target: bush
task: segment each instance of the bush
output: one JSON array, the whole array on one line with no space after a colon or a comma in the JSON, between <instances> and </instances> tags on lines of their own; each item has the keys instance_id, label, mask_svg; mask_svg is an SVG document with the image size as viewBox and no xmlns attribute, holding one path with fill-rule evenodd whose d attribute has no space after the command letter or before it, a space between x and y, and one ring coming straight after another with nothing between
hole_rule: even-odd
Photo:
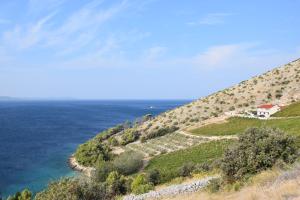
<instances>
[{"instance_id":1,"label":"bush","mask_svg":"<svg viewBox=\"0 0 300 200\"><path fill-rule=\"evenodd\" d=\"M35 200L49 200L58 199L63 200L67 199L72 200L78 200L76 191L78 190L79 186L79 185L77 181L74 181L68 178L66 178L55 182L51 182L45 190L39 193L35 196Z\"/></svg>"},{"instance_id":2,"label":"bush","mask_svg":"<svg viewBox=\"0 0 300 200\"><path fill-rule=\"evenodd\" d=\"M117 170L119 172L124 175L129 175L138 171L143 165L143 155L139 153L131 151L127 152L125 152L119 155L113 162L113 164Z\"/></svg>"},{"instance_id":3,"label":"bush","mask_svg":"<svg viewBox=\"0 0 300 200\"><path fill-rule=\"evenodd\" d=\"M108 139L108 144L112 146L118 146L119 144L118 140L114 137L112 137Z\"/></svg>"},{"instance_id":4,"label":"bush","mask_svg":"<svg viewBox=\"0 0 300 200\"><path fill-rule=\"evenodd\" d=\"M142 194L147 192L153 189L154 188L152 184L148 182L147 181L147 180L144 174L141 174L137 176L133 181L131 185L131 189L133 193L138 194Z\"/></svg>"},{"instance_id":5,"label":"bush","mask_svg":"<svg viewBox=\"0 0 300 200\"><path fill-rule=\"evenodd\" d=\"M154 131L153 131L143 137L145 137L145 140L151 139L165 135L169 133L172 133L178 130L179 128L175 126L170 126L172 127L160 128L158 126L158 129Z\"/></svg>"},{"instance_id":6,"label":"bush","mask_svg":"<svg viewBox=\"0 0 300 200\"><path fill-rule=\"evenodd\" d=\"M111 172L116 170L116 169L112 163L110 162L104 162L97 166L95 173L95 176L93 177L95 181L100 182L104 182L107 178L108 176Z\"/></svg>"},{"instance_id":7,"label":"bush","mask_svg":"<svg viewBox=\"0 0 300 200\"><path fill-rule=\"evenodd\" d=\"M46 189L41 192L37 193L35 197L35 200L93 200L97 199L106 200L111 200L112 196L108 193L108 189L104 183L99 183L92 181L87 181L76 179L65 178L58 181L50 183Z\"/></svg>"},{"instance_id":8,"label":"bush","mask_svg":"<svg viewBox=\"0 0 300 200\"><path fill-rule=\"evenodd\" d=\"M116 171L112 171L108 176L106 180L106 185L107 183L109 193L113 196L123 194L127 193L126 192L125 181L126 183L125 177L121 175Z\"/></svg>"},{"instance_id":9,"label":"bush","mask_svg":"<svg viewBox=\"0 0 300 200\"><path fill-rule=\"evenodd\" d=\"M153 184L154 185L156 185L160 183L160 177L161 179L160 174L160 173L157 169L153 169L148 172L147 173L146 178L147 176L147 181Z\"/></svg>"},{"instance_id":10,"label":"bush","mask_svg":"<svg viewBox=\"0 0 300 200\"><path fill-rule=\"evenodd\" d=\"M76 193L76 199L79 200L93 200L97 199L106 200L111 200L113 195L109 194L107 187L104 183L90 182L84 182L79 185L78 186ZM65 200L69 200L68 198Z\"/></svg>"},{"instance_id":11,"label":"bush","mask_svg":"<svg viewBox=\"0 0 300 200\"><path fill-rule=\"evenodd\" d=\"M83 144L78 147L75 153L75 157L78 163L85 166L94 166L100 162L106 161L110 159L111 157L110 153L110 149L108 145L103 143L105 140L109 140L109 144L114 145L118 142L113 139L109 139L114 135L124 130L125 129L125 125L118 125L114 127L106 130L98 134L92 139Z\"/></svg>"},{"instance_id":12,"label":"bush","mask_svg":"<svg viewBox=\"0 0 300 200\"><path fill-rule=\"evenodd\" d=\"M105 144L103 144L94 140L91 140L79 146L75 153L75 157L78 163L85 166L94 166L104 161L106 161L110 159L111 157L110 152L110 148Z\"/></svg>"},{"instance_id":13,"label":"bush","mask_svg":"<svg viewBox=\"0 0 300 200\"><path fill-rule=\"evenodd\" d=\"M97 142L101 142L108 139L112 136L124 130L126 125L126 124L122 125L118 125L114 127L108 129L96 135L93 139L94 140L99 141Z\"/></svg>"},{"instance_id":14,"label":"bush","mask_svg":"<svg viewBox=\"0 0 300 200\"><path fill-rule=\"evenodd\" d=\"M194 166L193 172L206 172L210 170L211 170L211 168L210 164L206 163L201 163L196 165L195 164L195 168Z\"/></svg>"},{"instance_id":15,"label":"bush","mask_svg":"<svg viewBox=\"0 0 300 200\"><path fill-rule=\"evenodd\" d=\"M7 200L31 200L32 196L32 192L27 189L25 189L21 192L17 192L15 195L11 196L8 197ZM0 198L1 200L1 195Z\"/></svg>"},{"instance_id":16,"label":"bush","mask_svg":"<svg viewBox=\"0 0 300 200\"><path fill-rule=\"evenodd\" d=\"M121 145L125 145L132 142L136 141L139 137L139 133L134 129L133 128L129 129L126 129L123 134L122 134L120 143Z\"/></svg>"},{"instance_id":17,"label":"bush","mask_svg":"<svg viewBox=\"0 0 300 200\"><path fill-rule=\"evenodd\" d=\"M297 148L296 144L295 139L290 136L288 136L281 131L277 129L261 128L249 128L244 134L240 135L238 143L236 146L226 151L223 158L221 162L221 168L225 176L226 180L230 182L235 181L242 178L246 175L254 174L271 167L275 164L277 160L281 160L287 163L293 163L297 157Z\"/></svg>"},{"instance_id":18,"label":"bush","mask_svg":"<svg viewBox=\"0 0 300 200\"><path fill-rule=\"evenodd\" d=\"M143 135L140 139L141 144L142 143L145 143L146 141L146 137L144 136Z\"/></svg>"},{"instance_id":19,"label":"bush","mask_svg":"<svg viewBox=\"0 0 300 200\"><path fill-rule=\"evenodd\" d=\"M206 186L206 190L208 190L208 192L213 193L215 193L219 191L222 185L222 180L219 178L215 178L217 179L212 179L208 185Z\"/></svg>"},{"instance_id":20,"label":"bush","mask_svg":"<svg viewBox=\"0 0 300 200\"><path fill-rule=\"evenodd\" d=\"M187 163L183 165L183 166L179 168L179 175L183 177L185 177L190 176L195 167L195 164L190 162L191 163Z\"/></svg>"}]
</instances>

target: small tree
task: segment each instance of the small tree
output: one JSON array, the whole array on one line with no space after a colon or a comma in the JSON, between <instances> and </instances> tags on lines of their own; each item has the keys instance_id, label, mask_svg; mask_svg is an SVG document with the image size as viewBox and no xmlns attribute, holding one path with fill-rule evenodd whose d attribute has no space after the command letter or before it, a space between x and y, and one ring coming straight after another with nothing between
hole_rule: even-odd
<instances>
[{"instance_id":1,"label":"small tree","mask_svg":"<svg viewBox=\"0 0 300 200\"><path fill-rule=\"evenodd\" d=\"M120 175L117 171L112 171L108 176L106 180L106 182L108 186L109 191L113 196L121 194L125 194L126 193L125 182L126 181L124 176Z\"/></svg>"},{"instance_id":2,"label":"small tree","mask_svg":"<svg viewBox=\"0 0 300 200\"><path fill-rule=\"evenodd\" d=\"M143 155L139 153L131 151L123 153L116 158L113 162L113 164L117 170L119 172L124 175L128 175L137 172L143 165Z\"/></svg>"},{"instance_id":3,"label":"small tree","mask_svg":"<svg viewBox=\"0 0 300 200\"><path fill-rule=\"evenodd\" d=\"M115 168L111 162L103 162L99 164L96 169L95 176L93 177L95 181L100 182L104 182L107 178L109 174L113 171L115 171Z\"/></svg>"},{"instance_id":4,"label":"small tree","mask_svg":"<svg viewBox=\"0 0 300 200\"><path fill-rule=\"evenodd\" d=\"M131 189L133 193L138 194L146 193L147 192L151 190L152 188L153 190L153 185L151 183L147 182L147 180L144 174L141 174L137 176L133 181L131 185Z\"/></svg>"},{"instance_id":5,"label":"small tree","mask_svg":"<svg viewBox=\"0 0 300 200\"><path fill-rule=\"evenodd\" d=\"M146 176L147 176L147 178L148 182L152 183L154 185L158 185L156 184L160 183L160 173L157 169L153 169L149 171Z\"/></svg>"},{"instance_id":6,"label":"small tree","mask_svg":"<svg viewBox=\"0 0 300 200\"><path fill-rule=\"evenodd\" d=\"M120 143L121 145L125 145L132 142L136 141L139 137L139 132L134 129L135 128L129 128L131 129L126 129L123 134L122 134Z\"/></svg>"},{"instance_id":7,"label":"small tree","mask_svg":"<svg viewBox=\"0 0 300 200\"><path fill-rule=\"evenodd\" d=\"M250 128L243 134L239 137L238 144L234 147L226 151L223 158L221 162L221 168L224 174L227 181L231 182L242 178L248 174L254 174L261 171L271 167L279 160L281 160L286 163L292 163L296 160L297 156L297 148L296 143L294 138L285 134L281 131L277 129L263 128Z\"/></svg>"},{"instance_id":8,"label":"small tree","mask_svg":"<svg viewBox=\"0 0 300 200\"><path fill-rule=\"evenodd\" d=\"M32 192L27 189L25 189L21 192L16 192L16 194L12 196L10 196L6 199L9 200L31 200L32 198ZM1 200L1 196L0 198Z\"/></svg>"},{"instance_id":9,"label":"small tree","mask_svg":"<svg viewBox=\"0 0 300 200\"><path fill-rule=\"evenodd\" d=\"M179 175L183 177L185 177L190 176L195 167L195 164L191 162L189 163L187 163L180 167L179 170Z\"/></svg>"}]
</instances>

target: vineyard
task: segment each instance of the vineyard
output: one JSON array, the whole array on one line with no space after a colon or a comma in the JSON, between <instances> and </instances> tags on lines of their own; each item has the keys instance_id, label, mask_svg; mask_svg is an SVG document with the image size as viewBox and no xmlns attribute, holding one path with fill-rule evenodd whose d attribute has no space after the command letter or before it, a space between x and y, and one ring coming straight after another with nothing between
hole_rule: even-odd
<instances>
[{"instance_id":1,"label":"vineyard","mask_svg":"<svg viewBox=\"0 0 300 200\"><path fill-rule=\"evenodd\" d=\"M186 135L176 132L175 133L169 134L166 135L161 137L149 140L147 142L143 143L138 142L132 143L129 144L125 146L125 151L129 151L131 150L135 151L140 152L146 157L151 157L153 156L167 153L190 147L209 141L209 139L207 138L200 137L196 137L192 135Z\"/></svg>"}]
</instances>

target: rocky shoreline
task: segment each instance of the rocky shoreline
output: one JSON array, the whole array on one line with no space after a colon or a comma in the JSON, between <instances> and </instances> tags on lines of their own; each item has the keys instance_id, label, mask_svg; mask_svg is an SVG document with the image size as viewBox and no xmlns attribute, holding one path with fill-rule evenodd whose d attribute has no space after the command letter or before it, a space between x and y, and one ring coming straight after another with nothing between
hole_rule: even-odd
<instances>
[{"instance_id":1,"label":"rocky shoreline","mask_svg":"<svg viewBox=\"0 0 300 200\"><path fill-rule=\"evenodd\" d=\"M68 162L69 167L73 170L76 171L80 172L89 177L91 177L93 172L95 171L95 169L91 167L86 167L79 164L76 159L74 155L73 155L69 157Z\"/></svg>"}]
</instances>

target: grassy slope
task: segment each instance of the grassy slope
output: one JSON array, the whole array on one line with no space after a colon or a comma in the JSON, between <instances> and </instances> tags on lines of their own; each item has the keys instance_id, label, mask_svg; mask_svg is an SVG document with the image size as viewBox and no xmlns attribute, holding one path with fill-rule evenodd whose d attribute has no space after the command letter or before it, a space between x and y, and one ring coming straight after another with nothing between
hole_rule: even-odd
<instances>
[{"instance_id":1,"label":"grassy slope","mask_svg":"<svg viewBox=\"0 0 300 200\"><path fill-rule=\"evenodd\" d=\"M298 103L294 103L289 106L285 108L281 111L275 114L274 113L274 117L289 117L300 116L300 102L296 102Z\"/></svg>"},{"instance_id":2,"label":"grassy slope","mask_svg":"<svg viewBox=\"0 0 300 200\"><path fill-rule=\"evenodd\" d=\"M253 119L243 118L239 118L233 117L235 118L230 118L227 122L220 124L212 124L196 129L192 130L191 133L198 135L232 135L239 134L246 130L247 128L254 127L274 127L279 128L288 133L292 135L299 136L300 136L300 118L290 119L283 119L263 120Z\"/></svg>"},{"instance_id":3,"label":"grassy slope","mask_svg":"<svg viewBox=\"0 0 300 200\"><path fill-rule=\"evenodd\" d=\"M188 162L200 163L207 162L211 162L215 159L221 157L224 151L233 141L225 140L221 141L217 141L206 143L193 147L183 150L181 150L167 154L157 156L150 160L149 164L146 168L145 170L148 171L151 169L158 169L163 173L171 173L177 171L179 167Z\"/></svg>"}]
</instances>

